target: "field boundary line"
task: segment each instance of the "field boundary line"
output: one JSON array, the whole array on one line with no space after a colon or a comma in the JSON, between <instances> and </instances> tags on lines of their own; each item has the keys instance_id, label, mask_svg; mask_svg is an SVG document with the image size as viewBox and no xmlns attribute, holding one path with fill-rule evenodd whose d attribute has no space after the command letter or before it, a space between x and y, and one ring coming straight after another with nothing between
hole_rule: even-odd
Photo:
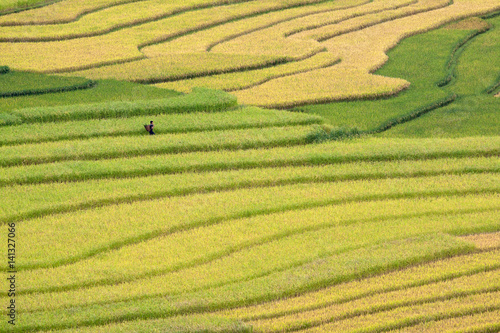
<instances>
[{"instance_id":1,"label":"field boundary line","mask_svg":"<svg viewBox=\"0 0 500 333\"><path fill-rule=\"evenodd\" d=\"M115 242L98 249L94 249L84 254L64 259L48 264L42 264L32 265L24 268L18 266L18 271L27 270L51 268L72 264L91 257L127 246L136 244L156 238L201 227L216 225L228 221L245 218L268 215L293 211L297 211L350 203L363 202L370 202L418 198L453 197L459 197L472 195L493 194L499 193L499 189L482 189L480 190L471 190L431 191L407 193L359 196L345 199L338 199L322 200L308 203L294 204L279 207L265 208L255 210L249 209L223 217L216 217L202 220L188 224L174 226L167 229L154 231L124 240ZM84 204L74 205L65 210L60 209L56 212L51 212L44 216L68 213L74 211L93 209L97 207ZM98 207L112 206L131 202L126 200L118 202L114 200L111 202L106 202ZM144 199L134 201L145 201L156 199L148 197ZM17 221L10 219L12 221L19 222L27 219L20 219ZM487 208L491 210L497 210L497 208ZM44 212L50 211L54 209L47 209Z\"/></svg>"},{"instance_id":2,"label":"field boundary line","mask_svg":"<svg viewBox=\"0 0 500 333\"><path fill-rule=\"evenodd\" d=\"M54 287L31 289L19 290L19 295L39 293L45 293L62 292L90 287L120 284L177 272L187 269L193 268L219 260L239 252L270 243L282 240L288 237L330 228L336 226L349 226L361 224L384 222L393 220L417 218L431 216L444 216L449 214L458 215L498 211L500 207L493 208L467 209L454 209L444 212L436 212L436 211L420 213L406 213L394 216L380 216L367 218L351 219L346 220L339 224L328 222L318 224L299 228L262 237L253 241L245 241L244 243L228 247L205 257L201 257L192 261L177 264L165 269L155 270L119 280L109 279L103 279L86 283L72 284L59 287ZM119 248L136 245L160 237L168 236L183 231L192 230L214 225L217 225L231 221L231 218L211 225L202 225L184 230L166 234L159 234L154 237L137 242L124 245ZM348 252L358 248L358 246L347 246L347 247L336 249L334 254L338 254ZM0 296L6 296L6 293L1 292ZM111 249L100 253L112 252ZM28 271L31 269L25 268L21 271ZM64 264L56 267L66 266ZM52 266L49 268L54 268L57 266ZM297 209L299 210L308 210L307 209ZM365 245L358 245L362 247Z\"/></svg>"}]
</instances>

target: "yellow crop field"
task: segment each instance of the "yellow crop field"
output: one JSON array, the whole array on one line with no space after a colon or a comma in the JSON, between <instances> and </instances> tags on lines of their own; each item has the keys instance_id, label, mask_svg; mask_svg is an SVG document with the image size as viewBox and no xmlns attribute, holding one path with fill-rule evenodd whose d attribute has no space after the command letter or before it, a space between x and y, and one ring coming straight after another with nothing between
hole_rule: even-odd
<instances>
[{"instance_id":1,"label":"yellow crop field","mask_svg":"<svg viewBox=\"0 0 500 333\"><path fill-rule=\"evenodd\" d=\"M375 96L393 95L409 86L409 82L399 79L382 78L370 73L381 67L387 60L386 51L393 47L402 39L416 33L429 30L447 22L459 19L470 13L472 7L480 13L486 11L500 8L499 3L488 2L482 7L475 3L457 1L452 5L444 8L417 14L347 33L325 41L320 44L342 59L337 66L327 70L325 69L274 80L265 84L235 93L241 102L248 103L252 96L259 96L260 105L266 105L276 107L288 107L313 102L317 103L334 100L354 99ZM309 95L309 99L304 98Z\"/></svg>"},{"instance_id":2,"label":"yellow crop field","mask_svg":"<svg viewBox=\"0 0 500 333\"><path fill-rule=\"evenodd\" d=\"M157 87L171 89L185 92L189 92L195 87L204 87L229 91L242 90L249 87L256 86L268 81L281 77L310 71L316 69L333 66L339 62L340 59L328 52L319 52L302 60L287 62L283 64L270 67L239 72L221 74L217 74L182 80L177 80L170 82L165 82L156 84ZM228 57L226 54L224 57Z\"/></svg>"},{"instance_id":3,"label":"yellow crop field","mask_svg":"<svg viewBox=\"0 0 500 333\"><path fill-rule=\"evenodd\" d=\"M83 15L87 13L130 2L137 2L137 0L91 0L83 2L76 0L67 0L59 2L55 2L47 6L42 7L35 10L30 10L13 13L9 15L0 16L0 26L18 25L41 24L68 23L68 22L77 20L79 16Z\"/></svg>"},{"instance_id":4,"label":"yellow crop field","mask_svg":"<svg viewBox=\"0 0 500 333\"><path fill-rule=\"evenodd\" d=\"M356 7L367 2L367 0L342 0L344 1L327 2L325 3L321 2L314 6L295 7L279 11L272 11L256 16L252 16L239 20L231 21L226 24L214 26L209 29L197 31L191 34L181 36L165 43L160 43L145 47L140 50L149 57L180 53L192 53L209 51L219 43L235 38L241 35L245 35L252 31L257 31L305 16L309 16L318 13L325 13L330 14L341 9Z\"/></svg>"},{"instance_id":5,"label":"yellow crop field","mask_svg":"<svg viewBox=\"0 0 500 333\"><path fill-rule=\"evenodd\" d=\"M330 2L297 0L278 3L274 1L242 2L194 0L180 4L176 2L152 1L126 2L97 1L83 5L73 2L63 2L31 11L14 14L22 25L0 26L0 48L2 63L20 69L43 72L68 72L89 77L114 77L127 80L158 83L161 78L174 77L177 81L193 75L189 67L180 69L172 74L165 72L176 57L197 57L210 60L225 56L286 58L298 60L321 50L331 53L331 58L342 59L338 65L322 70L317 62L307 73L282 73L257 81L256 85L235 93L241 102L274 107L290 107L303 104L394 95L410 86L408 81L395 78L380 77L371 73L388 61L385 53L402 39L464 17L489 12L500 8L496 0L466 1L411 1L407 0L366 2L350 0ZM29 24L39 10L39 17L54 5L53 21L59 14L64 21L77 14L78 20L59 24ZM204 76L224 72L228 66L214 59L209 66L212 70L200 72ZM223 87L235 88L232 77L219 77ZM179 82L179 88L187 92L192 83Z\"/></svg>"},{"instance_id":6,"label":"yellow crop field","mask_svg":"<svg viewBox=\"0 0 500 333\"><path fill-rule=\"evenodd\" d=\"M226 55L214 53L192 53L188 54L173 54L120 64L74 72L67 74L72 76L76 75L96 79L106 79L113 78L123 80L138 82L149 82L176 81L180 79L228 72L241 71L252 68L268 67L272 65L286 60L282 58L262 55L249 55L245 56L235 55Z\"/></svg>"},{"instance_id":7,"label":"yellow crop field","mask_svg":"<svg viewBox=\"0 0 500 333\"><path fill-rule=\"evenodd\" d=\"M183 12L204 6L216 5L222 3L215 0L190 0L180 3L173 1L166 1L162 2L150 0L145 0L131 3L122 2L120 6L113 6L97 11L88 13L80 17L75 21L62 24L25 25L9 26L4 26L0 31L0 40L5 41L23 41L27 42L32 41L59 40L97 35L101 35L116 29L154 21L171 15L179 12Z\"/></svg>"}]
</instances>

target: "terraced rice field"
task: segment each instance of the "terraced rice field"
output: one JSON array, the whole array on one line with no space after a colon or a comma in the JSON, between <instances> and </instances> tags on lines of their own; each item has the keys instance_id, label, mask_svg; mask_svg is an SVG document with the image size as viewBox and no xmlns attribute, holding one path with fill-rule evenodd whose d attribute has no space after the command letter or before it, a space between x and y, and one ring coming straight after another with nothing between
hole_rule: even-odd
<instances>
[{"instance_id":1,"label":"terraced rice field","mask_svg":"<svg viewBox=\"0 0 500 333\"><path fill-rule=\"evenodd\" d=\"M500 4L497 0L457 1L399 0L175 1L129 0L63 0L26 10L0 15L0 66L0 97L0 219L4 249L12 249L3 261L0 303L8 312L0 320L1 332L494 332L500 330L500 178L499 85L498 41ZM142 126L154 119L156 135L149 135ZM298 108L290 111L261 107Z\"/></svg>"},{"instance_id":2,"label":"terraced rice field","mask_svg":"<svg viewBox=\"0 0 500 333\"><path fill-rule=\"evenodd\" d=\"M228 72L240 72L260 78L249 86L247 82L236 83L237 77L227 76L217 78L217 88L233 90L240 102L265 106L283 107L335 100L363 98L391 95L409 87L409 81L371 74L387 60L385 52L404 38L468 16L479 15L500 9L497 0L484 0L471 2L467 0L447 1L412 0L374 1L352 0L324 1L320 0L258 1L236 1L196 0L179 2L171 1L101 1L88 2L64 1L39 9L0 16L0 50L3 64L12 68L51 73L62 72L94 79L110 77L134 81L148 82L175 88L186 90L201 83L197 80L185 82L194 78L224 75ZM314 61L306 60L319 52L328 54ZM266 71L266 67L289 64L274 71Z\"/></svg>"}]
</instances>

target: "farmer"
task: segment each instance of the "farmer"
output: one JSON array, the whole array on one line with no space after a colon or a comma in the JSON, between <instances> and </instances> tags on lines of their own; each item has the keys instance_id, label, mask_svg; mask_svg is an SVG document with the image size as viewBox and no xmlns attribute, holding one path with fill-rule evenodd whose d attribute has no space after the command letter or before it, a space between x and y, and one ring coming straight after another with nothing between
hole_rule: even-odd
<instances>
[{"instance_id":1,"label":"farmer","mask_svg":"<svg viewBox=\"0 0 500 333\"><path fill-rule=\"evenodd\" d=\"M152 122L151 120L149 125L146 125L144 126L147 131L148 131L150 135L155 135L154 131L153 130L153 126L154 128L153 120Z\"/></svg>"}]
</instances>

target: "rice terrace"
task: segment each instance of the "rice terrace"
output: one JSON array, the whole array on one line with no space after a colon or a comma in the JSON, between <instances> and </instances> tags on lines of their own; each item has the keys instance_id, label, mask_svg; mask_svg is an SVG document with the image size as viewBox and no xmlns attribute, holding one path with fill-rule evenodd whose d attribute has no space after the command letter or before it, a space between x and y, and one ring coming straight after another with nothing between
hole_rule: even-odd
<instances>
[{"instance_id":1,"label":"rice terrace","mask_svg":"<svg viewBox=\"0 0 500 333\"><path fill-rule=\"evenodd\" d=\"M500 0L0 0L0 216L3 244L0 332L365 332L500 332ZM144 128L153 121L150 134Z\"/></svg>"}]
</instances>

